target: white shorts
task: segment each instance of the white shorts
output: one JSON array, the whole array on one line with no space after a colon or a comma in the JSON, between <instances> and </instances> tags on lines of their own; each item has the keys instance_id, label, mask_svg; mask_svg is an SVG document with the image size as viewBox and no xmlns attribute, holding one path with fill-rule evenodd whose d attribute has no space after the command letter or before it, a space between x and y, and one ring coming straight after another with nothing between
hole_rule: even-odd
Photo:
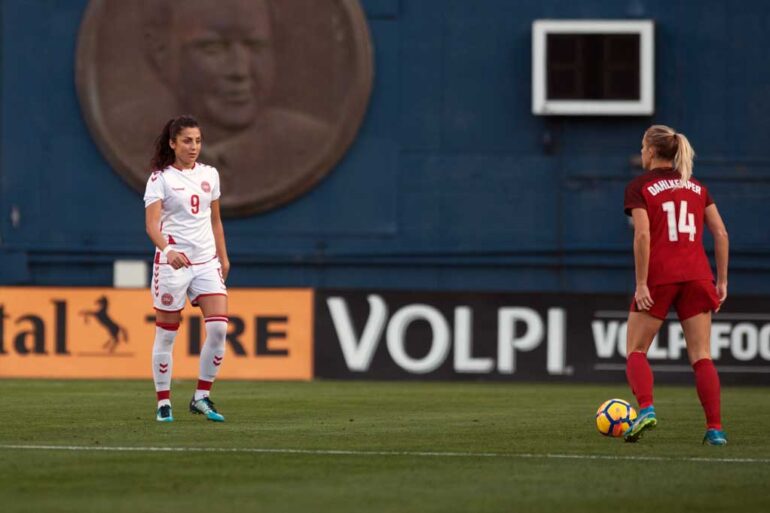
<instances>
[{"instance_id":1,"label":"white shorts","mask_svg":"<svg viewBox=\"0 0 770 513\"><path fill-rule=\"evenodd\" d=\"M196 264L175 270L168 264L154 264L151 290L154 308L164 312L178 312L184 308L187 296L193 306L198 306L197 301L199 297L211 295L227 295L227 290L221 272L220 261L216 258L211 261L201 264Z\"/></svg>"}]
</instances>

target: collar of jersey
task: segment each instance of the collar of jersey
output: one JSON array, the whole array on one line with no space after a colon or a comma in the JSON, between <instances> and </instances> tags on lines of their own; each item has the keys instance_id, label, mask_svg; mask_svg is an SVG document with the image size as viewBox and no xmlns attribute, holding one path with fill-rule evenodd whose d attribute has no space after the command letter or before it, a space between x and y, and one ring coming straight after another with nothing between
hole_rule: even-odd
<instances>
[{"instance_id":1,"label":"collar of jersey","mask_svg":"<svg viewBox=\"0 0 770 513\"><path fill-rule=\"evenodd\" d=\"M195 162L193 168L189 169L180 169L175 166L172 164L168 167L174 170L178 171L182 173L191 172L197 171L199 168L199 166L197 162Z\"/></svg>"}]
</instances>

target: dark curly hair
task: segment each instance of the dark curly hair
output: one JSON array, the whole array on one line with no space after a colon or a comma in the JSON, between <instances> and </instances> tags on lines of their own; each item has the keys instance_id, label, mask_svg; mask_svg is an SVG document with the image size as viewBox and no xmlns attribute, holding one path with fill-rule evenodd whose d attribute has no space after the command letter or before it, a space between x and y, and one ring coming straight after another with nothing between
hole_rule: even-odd
<instances>
[{"instance_id":1,"label":"dark curly hair","mask_svg":"<svg viewBox=\"0 0 770 513\"><path fill-rule=\"evenodd\" d=\"M152 171L162 170L175 162L175 153L169 144L169 140L174 140L184 128L200 128L198 121L193 117L189 115L180 115L180 116L170 119L165 125L161 133L155 141L154 150L150 163Z\"/></svg>"}]
</instances>

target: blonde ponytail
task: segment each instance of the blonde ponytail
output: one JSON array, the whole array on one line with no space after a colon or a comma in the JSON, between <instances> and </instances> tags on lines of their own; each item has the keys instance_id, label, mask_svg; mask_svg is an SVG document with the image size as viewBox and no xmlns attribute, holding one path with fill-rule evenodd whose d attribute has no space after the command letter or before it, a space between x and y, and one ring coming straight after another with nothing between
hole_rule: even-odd
<instances>
[{"instance_id":1,"label":"blonde ponytail","mask_svg":"<svg viewBox=\"0 0 770 513\"><path fill-rule=\"evenodd\" d=\"M678 133L676 135L678 144L678 148L674 158L674 167L680 172L681 176L680 182L682 187L686 186L692 175L693 171L693 161L695 156L695 152L684 134Z\"/></svg>"},{"instance_id":2,"label":"blonde ponytail","mask_svg":"<svg viewBox=\"0 0 770 513\"><path fill-rule=\"evenodd\" d=\"M670 127L663 125L653 125L646 130L644 138L648 145L653 148L657 158L672 161L674 168L681 174L680 185L685 188L692 175L693 171L693 160L695 156L695 152L684 134L678 133Z\"/></svg>"}]
</instances>

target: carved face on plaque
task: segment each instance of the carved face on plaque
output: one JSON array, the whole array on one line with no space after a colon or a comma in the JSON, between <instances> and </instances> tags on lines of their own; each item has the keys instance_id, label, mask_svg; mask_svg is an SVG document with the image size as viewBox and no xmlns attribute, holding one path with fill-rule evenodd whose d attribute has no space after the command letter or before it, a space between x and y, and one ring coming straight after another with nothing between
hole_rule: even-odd
<instances>
[{"instance_id":1,"label":"carved face on plaque","mask_svg":"<svg viewBox=\"0 0 770 513\"><path fill-rule=\"evenodd\" d=\"M222 207L225 215L244 215L268 210L291 201L317 184L336 164L352 142L365 113L372 85L372 54L366 20L357 0L145 0L141 2L114 0L91 0L81 25L77 53L77 83L82 109L95 141L114 168L133 186L142 192L147 179L153 142L168 119L185 112L193 115L201 122L204 141L200 161L218 168L222 183Z\"/></svg>"}]
</instances>

